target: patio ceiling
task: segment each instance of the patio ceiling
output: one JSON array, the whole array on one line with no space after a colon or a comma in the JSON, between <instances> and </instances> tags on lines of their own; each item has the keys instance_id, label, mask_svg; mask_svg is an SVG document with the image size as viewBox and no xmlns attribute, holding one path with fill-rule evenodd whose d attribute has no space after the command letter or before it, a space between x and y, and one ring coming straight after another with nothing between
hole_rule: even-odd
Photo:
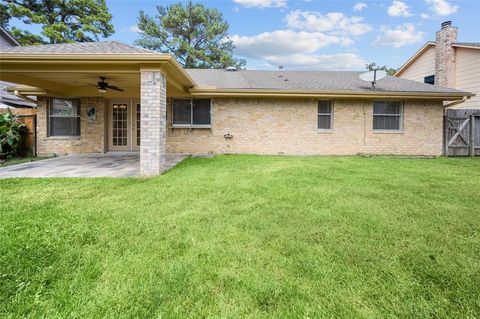
<instances>
[{"instance_id":1,"label":"patio ceiling","mask_svg":"<svg viewBox=\"0 0 480 319\"><path fill-rule=\"evenodd\" d=\"M0 80L11 82L38 88L37 95L44 94L58 96L94 96L115 97L136 97L140 95L140 70L160 70L167 75L167 95L172 96L179 96L188 95L189 89L195 85L193 81L174 59L168 56L120 55L96 54L54 55L38 54L34 55L1 53L0 58ZM123 88L123 92L111 90L104 94L97 93L96 84L101 76L106 77L108 83ZM19 93L23 93L20 86Z\"/></svg>"}]
</instances>

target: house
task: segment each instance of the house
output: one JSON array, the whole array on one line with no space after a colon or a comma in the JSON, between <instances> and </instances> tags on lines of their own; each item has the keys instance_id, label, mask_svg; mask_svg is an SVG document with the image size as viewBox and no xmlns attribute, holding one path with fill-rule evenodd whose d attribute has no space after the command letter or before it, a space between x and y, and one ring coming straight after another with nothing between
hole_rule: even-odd
<instances>
[{"instance_id":1,"label":"house","mask_svg":"<svg viewBox=\"0 0 480 319\"><path fill-rule=\"evenodd\" d=\"M374 91L370 84L359 79L360 72L326 72L225 70L185 70L173 57L115 42L88 43L58 44L38 46L2 47L0 55L1 80L22 83L22 87L16 88L18 95L37 95L37 154L105 153L119 151L140 152L140 174L145 175L159 174L164 170L166 153L207 154L234 153L317 155L348 155L360 153L376 154L441 155L444 102L461 100L473 94L395 77L387 77L378 82Z\"/></svg>"},{"instance_id":2,"label":"house","mask_svg":"<svg viewBox=\"0 0 480 319\"><path fill-rule=\"evenodd\" d=\"M21 45L14 36L9 33L6 29L0 26L0 47L3 46L19 46Z\"/></svg>"},{"instance_id":3,"label":"house","mask_svg":"<svg viewBox=\"0 0 480 319\"><path fill-rule=\"evenodd\" d=\"M441 24L441 29L436 34L436 42L428 42L419 49L406 63L401 66L395 74L396 77L417 81L474 93L477 95L463 103L458 105L459 108L480 108L480 42L457 42L457 37L458 29L452 26L451 21L447 21Z\"/></svg>"},{"instance_id":4,"label":"house","mask_svg":"<svg viewBox=\"0 0 480 319\"><path fill-rule=\"evenodd\" d=\"M15 84L7 82L0 81L0 112L1 112L9 108L29 108L29 110L16 110L15 114L16 113L34 114L34 110L30 109L36 106L36 102L31 100L30 98L26 99L22 99L18 97L14 94L8 92L7 88L15 86ZM0 26L0 47L5 47L20 46L20 44L7 30Z\"/></svg>"}]
</instances>

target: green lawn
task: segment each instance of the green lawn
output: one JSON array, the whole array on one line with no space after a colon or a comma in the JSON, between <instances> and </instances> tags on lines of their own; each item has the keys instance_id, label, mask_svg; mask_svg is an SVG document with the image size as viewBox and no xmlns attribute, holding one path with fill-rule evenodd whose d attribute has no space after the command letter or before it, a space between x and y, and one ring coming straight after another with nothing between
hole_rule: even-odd
<instances>
[{"instance_id":1,"label":"green lawn","mask_svg":"<svg viewBox=\"0 0 480 319\"><path fill-rule=\"evenodd\" d=\"M386 157L320 157L220 156L213 158L189 158L163 176L147 179L48 179L0 180L0 317L73 318L411 318L474 318L480 315L480 159L413 159Z\"/></svg>"},{"instance_id":2,"label":"green lawn","mask_svg":"<svg viewBox=\"0 0 480 319\"><path fill-rule=\"evenodd\" d=\"M44 157L36 156L38 157L29 156L25 156L27 157L9 159L3 162L0 162L0 168L3 167L25 163L37 161L47 159L52 157Z\"/></svg>"}]
</instances>

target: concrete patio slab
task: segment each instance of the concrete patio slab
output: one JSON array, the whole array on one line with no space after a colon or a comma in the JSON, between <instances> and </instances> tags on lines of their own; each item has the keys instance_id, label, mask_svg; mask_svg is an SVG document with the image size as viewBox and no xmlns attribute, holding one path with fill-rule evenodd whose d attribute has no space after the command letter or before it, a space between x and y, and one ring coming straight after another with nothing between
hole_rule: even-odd
<instances>
[{"instance_id":1,"label":"concrete patio slab","mask_svg":"<svg viewBox=\"0 0 480 319\"><path fill-rule=\"evenodd\" d=\"M32 178L51 177L124 177L139 176L140 171L139 158L139 153L108 153L106 154L88 154L64 156L60 157L32 162L9 166L0 169L0 178L13 178L28 177ZM167 154L167 170L173 167L185 158L186 156L178 154Z\"/></svg>"}]
</instances>

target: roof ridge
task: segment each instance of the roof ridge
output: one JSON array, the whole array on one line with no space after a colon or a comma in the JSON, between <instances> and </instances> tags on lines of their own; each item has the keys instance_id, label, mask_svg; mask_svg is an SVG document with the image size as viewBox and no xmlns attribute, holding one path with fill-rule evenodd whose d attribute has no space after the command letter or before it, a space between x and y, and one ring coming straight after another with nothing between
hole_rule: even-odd
<instances>
[{"instance_id":1,"label":"roof ridge","mask_svg":"<svg viewBox=\"0 0 480 319\"><path fill-rule=\"evenodd\" d=\"M42 54L40 53L61 54L89 53L92 54L96 53L101 54L152 54L159 53L147 49L134 46L135 45L128 44L114 40L105 40L101 41L75 42L55 43L51 44L9 47L2 47L0 51L3 52L12 52L33 53Z\"/></svg>"},{"instance_id":2,"label":"roof ridge","mask_svg":"<svg viewBox=\"0 0 480 319\"><path fill-rule=\"evenodd\" d=\"M140 49L147 52L153 53L157 53L161 54L163 53L159 52L149 49L144 48L139 46L127 44L116 40L111 40L112 43L116 43L121 45L133 48Z\"/></svg>"}]
</instances>

